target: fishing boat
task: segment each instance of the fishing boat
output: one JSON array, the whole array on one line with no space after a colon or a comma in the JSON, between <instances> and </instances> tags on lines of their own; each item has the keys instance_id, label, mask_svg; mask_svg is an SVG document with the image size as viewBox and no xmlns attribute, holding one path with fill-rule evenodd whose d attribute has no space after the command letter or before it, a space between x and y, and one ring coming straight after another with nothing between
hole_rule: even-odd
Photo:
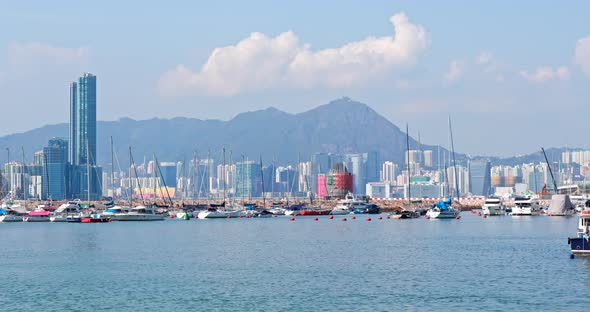
<instances>
[{"instance_id":1,"label":"fishing boat","mask_svg":"<svg viewBox=\"0 0 590 312\"><path fill-rule=\"evenodd\" d=\"M577 230L577 237L572 237L568 238L568 244L570 245L571 253L574 255L590 255L590 210L583 210L579 216L579 220Z\"/></svg>"},{"instance_id":2,"label":"fishing boat","mask_svg":"<svg viewBox=\"0 0 590 312\"><path fill-rule=\"evenodd\" d=\"M426 213L426 217L429 219L458 219L460 216L460 211L456 209L451 206L452 201L450 196L446 201L440 201L432 206Z\"/></svg>"},{"instance_id":3,"label":"fishing boat","mask_svg":"<svg viewBox=\"0 0 590 312\"><path fill-rule=\"evenodd\" d=\"M525 197L515 197L514 202L514 206L511 213L512 216L533 216L541 214L541 208L539 204L537 199L533 199L530 195Z\"/></svg>"},{"instance_id":4,"label":"fishing boat","mask_svg":"<svg viewBox=\"0 0 590 312\"><path fill-rule=\"evenodd\" d=\"M505 213L504 208L501 202L500 198L494 197L490 197L485 199L484 203L482 206L482 211L483 215L491 216L504 215Z\"/></svg>"}]
</instances>

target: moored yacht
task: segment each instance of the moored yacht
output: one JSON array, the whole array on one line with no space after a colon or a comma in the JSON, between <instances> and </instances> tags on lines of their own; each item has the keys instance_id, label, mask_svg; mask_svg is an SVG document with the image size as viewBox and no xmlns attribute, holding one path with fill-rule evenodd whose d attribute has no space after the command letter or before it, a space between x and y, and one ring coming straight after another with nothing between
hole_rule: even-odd
<instances>
[{"instance_id":1,"label":"moored yacht","mask_svg":"<svg viewBox=\"0 0 590 312\"><path fill-rule=\"evenodd\" d=\"M161 214L156 214L154 208L151 206L139 206L132 208L129 212L121 214L116 214L112 217L105 214L106 217L110 217L112 220L123 221L160 221L165 219Z\"/></svg>"},{"instance_id":2,"label":"moored yacht","mask_svg":"<svg viewBox=\"0 0 590 312\"><path fill-rule=\"evenodd\" d=\"M539 215L541 212L541 208L539 204L537 199L533 199L532 197L515 197L514 202L514 206L512 209L511 215L516 216L526 216Z\"/></svg>"},{"instance_id":3,"label":"moored yacht","mask_svg":"<svg viewBox=\"0 0 590 312\"><path fill-rule=\"evenodd\" d=\"M61 205L51 214L49 218L51 222L80 222L81 218L82 218L81 213L79 202L70 201Z\"/></svg>"},{"instance_id":4,"label":"moored yacht","mask_svg":"<svg viewBox=\"0 0 590 312\"><path fill-rule=\"evenodd\" d=\"M447 201L440 201L427 211L426 216L429 219L456 219L460 218L460 211L451 206L452 202L450 196Z\"/></svg>"},{"instance_id":5,"label":"moored yacht","mask_svg":"<svg viewBox=\"0 0 590 312\"><path fill-rule=\"evenodd\" d=\"M503 206L501 202L500 198L494 197L488 197L490 198L486 198L484 203L482 207L482 211L483 215L494 216L500 215L504 215L505 213Z\"/></svg>"},{"instance_id":6,"label":"moored yacht","mask_svg":"<svg viewBox=\"0 0 590 312\"><path fill-rule=\"evenodd\" d=\"M35 210L30 212L25 216L22 218L23 222L49 222L50 220L50 212L46 211Z\"/></svg>"},{"instance_id":7,"label":"moored yacht","mask_svg":"<svg viewBox=\"0 0 590 312\"><path fill-rule=\"evenodd\" d=\"M207 209L207 210L199 212L197 216L199 220L200 219L222 218L233 218L240 217L242 211L238 211L226 210L222 207L217 208L217 207L212 206Z\"/></svg>"}]
</instances>

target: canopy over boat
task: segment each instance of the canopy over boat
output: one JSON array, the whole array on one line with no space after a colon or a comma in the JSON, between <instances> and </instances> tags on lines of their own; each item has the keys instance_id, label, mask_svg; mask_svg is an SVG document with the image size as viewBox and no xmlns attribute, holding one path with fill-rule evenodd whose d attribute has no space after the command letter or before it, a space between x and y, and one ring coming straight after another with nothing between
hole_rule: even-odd
<instances>
[{"instance_id":1,"label":"canopy over boat","mask_svg":"<svg viewBox=\"0 0 590 312\"><path fill-rule=\"evenodd\" d=\"M32 211L28 213L28 216L49 216L50 214L50 212L48 211Z\"/></svg>"},{"instance_id":2,"label":"canopy over boat","mask_svg":"<svg viewBox=\"0 0 590 312\"><path fill-rule=\"evenodd\" d=\"M0 208L0 215L6 215L7 213L8 212L4 209Z\"/></svg>"},{"instance_id":3,"label":"canopy over boat","mask_svg":"<svg viewBox=\"0 0 590 312\"><path fill-rule=\"evenodd\" d=\"M452 203L452 200L450 195L446 201L440 201L435 204L434 204L432 208L439 208L441 211L448 210Z\"/></svg>"},{"instance_id":4,"label":"canopy over boat","mask_svg":"<svg viewBox=\"0 0 590 312\"><path fill-rule=\"evenodd\" d=\"M569 195L557 194L552 196L551 202L547 212L547 214L553 214L557 215L565 213L566 211L575 209L575 207L571 201Z\"/></svg>"}]
</instances>

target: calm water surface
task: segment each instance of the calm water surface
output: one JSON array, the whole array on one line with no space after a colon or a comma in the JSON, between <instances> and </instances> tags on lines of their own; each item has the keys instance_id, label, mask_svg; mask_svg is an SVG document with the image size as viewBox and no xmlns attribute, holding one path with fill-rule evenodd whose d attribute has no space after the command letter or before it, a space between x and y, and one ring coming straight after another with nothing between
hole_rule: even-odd
<instances>
[{"instance_id":1,"label":"calm water surface","mask_svg":"<svg viewBox=\"0 0 590 312\"><path fill-rule=\"evenodd\" d=\"M300 217L293 223L287 218L176 221L96 224L39 223L0 223L0 261L2 268L0 311L343 311L382 311L403 310L414 311L453 310L532 311L543 310L581 311L588 310L590 282L586 275L590 268L590 259L569 259L567 237L575 234L577 218L541 217L491 217L486 219L464 212L462 220L376 220L367 223L363 217L345 222L322 217L317 223L310 217Z\"/></svg>"}]
</instances>

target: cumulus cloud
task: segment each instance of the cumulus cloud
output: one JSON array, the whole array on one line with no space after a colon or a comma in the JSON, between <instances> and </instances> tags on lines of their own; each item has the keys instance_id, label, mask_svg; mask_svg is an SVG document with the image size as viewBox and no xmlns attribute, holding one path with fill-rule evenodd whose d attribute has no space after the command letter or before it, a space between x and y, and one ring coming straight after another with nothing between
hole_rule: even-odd
<instances>
[{"instance_id":1,"label":"cumulus cloud","mask_svg":"<svg viewBox=\"0 0 590 312\"><path fill-rule=\"evenodd\" d=\"M314 51L309 44L301 43L298 37L291 31L282 33L274 38L261 33L254 33L234 45L214 49L201 69L196 72L182 64L163 74L158 83L158 87L161 93L171 95L190 93L230 96L245 92L257 91L272 88L314 88L318 87L339 88L363 83L378 78L399 68L414 64L418 56L428 45L427 34L423 27L411 23L403 12L390 17L394 32L393 36L377 37L370 37L338 47Z\"/></svg>"},{"instance_id":2,"label":"cumulus cloud","mask_svg":"<svg viewBox=\"0 0 590 312\"><path fill-rule=\"evenodd\" d=\"M27 74L33 72L37 72L47 66L62 66L77 65L82 66L86 65L89 60L90 52L88 48L69 48L57 47L42 43L15 43L8 46L8 63L13 74Z\"/></svg>"},{"instance_id":3,"label":"cumulus cloud","mask_svg":"<svg viewBox=\"0 0 590 312\"><path fill-rule=\"evenodd\" d=\"M590 36L582 38L577 41L575 52L575 62L580 65L585 73L590 75Z\"/></svg>"},{"instance_id":4,"label":"cumulus cloud","mask_svg":"<svg viewBox=\"0 0 590 312\"><path fill-rule=\"evenodd\" d=\"M449 69L445 75L444 76L445 79L449 81L455 81L459 79L463 74L465 69L465 65L462 61L454 60L450 63Z\"/></svg>"},{"instance_id":5,"label":"cumulus cloud","mask_svg":"<svg viewBox=\"0 0 590 312\"><path fill-rule=\"evenodd\" d=\"M561 66L554 69L554 68L547 66L537 67L536 71L530 73L525 70L520 71L520 75L525 79L532 82L537 83L541 83L546 82L552 80L568 80L570 77L570 73L568 68L564 66Z\"/></svg>"}]
</instances>

